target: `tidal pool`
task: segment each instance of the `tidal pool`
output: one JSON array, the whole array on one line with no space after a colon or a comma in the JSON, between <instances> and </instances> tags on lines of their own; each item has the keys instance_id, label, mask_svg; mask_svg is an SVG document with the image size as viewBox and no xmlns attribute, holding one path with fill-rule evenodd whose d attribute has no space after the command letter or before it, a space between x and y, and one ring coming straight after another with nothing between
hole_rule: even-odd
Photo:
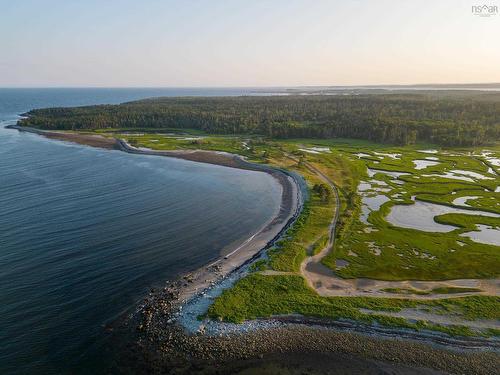
<instances>
[{"instance_id":1,"label":"tidal pool","mask_svg":"<svg viewBox=\"0 0 500 375\"><path fill-rule=\"evenodd\" d=\"M497 167L500 167L500 158L488 158L487 160L493 165Z\"/></svg>"},{"instance_id":2,"label":"tidal pool","mask_svg":"<svg viewBox=\"0 0 500 375\"><path fill-rule=\"evenodd\" d=\"M450 172L446 172L442 174L432 174L422 175L422 177L433 177L446 178L464 181L469 182L475 182L472 178L461 175L458 175L454 173Z\"/></svg>"},{"instance_id":3,"label":"tidal pool","mask_svg":"<svg viewBox=\"0 0 500 375\"><path fill-rule=\"evenodd\" d=\"M394 159L400 159L401 155L400 153L384 153L374 152L375 155L386 157L386 156L391 158Z\"/></svg>"},{"instance_id":4,"label":"tidal pool","mask_svg":"<svg viewBox=\"0 0 500 375\"><path fill-rule=\"evenodd\" d=\"M316 154L320 154L320 152L314 150L302 148L297 149L300 151L302 151L308 153Z\"/></svg>"},{"instance_id":5,"label":"tidal pool","mask_svg":"<svg viewBox=\"0 0 500 375\"><path fill-rule=\"evenodd\" d=\"M451 213L471 215L477 215L491 217L500 217L500 215L493 213L476 210L461 209L433 203L416 200L412 197L414 204L410 205L394 205L385 219L392 225L405 228L413 229L430 232L449 232L459 228L451 225L440 224L434 221L435 217L445 214Z\"/></svg>"},{"instance_id":6,"label":"tidal pool","mask_svg":"<svg viewBox=\"0 0 500 375\"><path fill-rule=\"evenodd\" d=\"M371 155L364 153L360 153L362 152L358 153L354 154L354 155L359 157L357 158L370 157L371 157Z\"/></svg>"},{"instance_id":7,"label":"tidal pool","mask_svg":"<svg viewBox=\"0 0 500 375\"><path fill-rule=\"evenodd\" d=\"M370 183L363 181L359 184L358 188L358 192L362 192L367 191L371 189L372 189L372 185Z\"/></svg>"},{"instance_id":8,"label":"tidal pool","mask_svg":"<svg viewBox=\"0 0 500 375\"><path fill-rule=\"evenodd\" d=\"M480 224L476 224L477 231L472 231L460 234L460 236L467 237L471 239L476 242L493 245L500 246L500 231L496 228L486 225Z\"/></svg>"},{"instance_id":9,"label":"tidal pool","mask_svg":"<svg viewBox=\"0 0 500 375\"><path fill-rule=\"evenodd\" d=\"M416 159L417 160L413 160L413 162L415 165L415 169L417 170L421 170L426 168L430 166L434 166L439 164L439 162L434 161L430 160Z\"/></svg>"},{"instance_id":10,"label":"tidal pool","mask_svg":"<svg viewBox=\"0 0 500 375\"><path fill-rule=\"evenodd\" d=\"M471 177L475 179L482 179L480 180L489 179L495 179L492 177L488 177L476 172L464 170L451 170L451 174L452 173L459 175L463 175Z\"/></svg>"},{"instance_id":11,"label":"tidal pool","mask_svg":"<svg viewBox=\"0 0 500 375\"><path fill-rule=\"evenodd\" d=\"M336 259L335 261L336 267L337 269L341 269L346 267L350 264L349 263L347 260L341 259Z\"/></svg>"},{"instance_id":12,"label":"tidal pool","mask_svg":"<svg viewBox=\"0 0 500 375\"><path fill-rule=\"evenodd\" d=\"M326 153L330 153L331 152L329 148L327 147L312 147L308 148L299 148L299 150L304 152L316 154Z\"/></svg>"},{"instance_id":13,"label":"tidal pool","mask_svg":"<svg viewBox=\"0 0 500 375\"><path fill-rule=\"evenodd\" d=\"M483 151L481 155L491 164L496 167L500 167L500 158L498 158L494 156L493 155L492 157L493 153L488 151Z\"/></svg>"},{"instance_id":14,"label":"tidal pool","mask_svg":"<svg viewBox=\"0 0 500 375\"><path fill-rule=\"evenodd\" d=\"M364 196L362 199L362 210L360 219L363 223L368 224L367 220L369 215L373 211L377 211L382 205L390 200L387 196L383 195L377 195L375 196Z\"/></svg>"},{"instance_id":15,"label":"tidal pool","mask_svg":"<svg viewBox=\"0 0 500 375\"><path fill-rule=\"evenodd\" d=\"M460 197L453 200L451 204L461 206L472 207L466 203L467 201L472 200L479 198L478 196L462 196L464 197Z\"/></svg>"},{"instance_id":16,"label":"tidal pool","mask_svg":"<svg viewBox=\"0 0 500 375\"><path fill-rule=\"evenodd\" d=\"M406 172L388 171L384 170L367 168L368 174L369 177L373 177L376 173L380 173L385 174L393 178L397 178L404 175L408 175L410 174Z\"/></svg>"}]
</instances>

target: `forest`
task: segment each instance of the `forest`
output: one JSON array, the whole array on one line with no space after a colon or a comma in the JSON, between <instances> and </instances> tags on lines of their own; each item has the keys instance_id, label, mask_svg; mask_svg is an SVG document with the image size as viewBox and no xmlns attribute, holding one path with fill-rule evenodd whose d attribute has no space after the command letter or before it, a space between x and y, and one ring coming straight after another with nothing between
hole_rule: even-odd
<instances>
[{"instance_id":1,"label":"forest","mask_svg":"<svg viewBox=\"0 0 500 375\"><path fill-rule=\"evenodd\" d=\"M196 129L212 134L253 134L276 138L355 138L390 144L405 145L424 142L448 146L472 146L488 144L500 140L500 93L483 91L437 91L396 92L326 95L244 96L232 97L167 97L148 99L114 105L101 105L81 107L36 109L29 112L19 121L20 125L55 130L140 129L144 131L156 131L169 128L184 129Z\"/></svg>"}]
</instances>

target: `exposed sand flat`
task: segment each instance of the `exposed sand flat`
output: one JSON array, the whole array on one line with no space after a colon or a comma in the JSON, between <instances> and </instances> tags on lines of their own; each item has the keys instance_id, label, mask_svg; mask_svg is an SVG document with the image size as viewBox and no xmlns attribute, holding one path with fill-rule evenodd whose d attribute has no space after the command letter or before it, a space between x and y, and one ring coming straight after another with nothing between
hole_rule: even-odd
<instances>
[{"instance_id":1,"label":"exposed sand flat","mask_svg":"<svg viewBox=\"0 0 500 375\"><path fill-rule=\"evenodd\" d=\"M454 297L460 297L478 294L500 296L500 279L464 279L440 281L418 281L414 280L392 281L386 281L362 278L352 279L344 279L335 275L334 271L325 266L316 259L311 259L303 265L301 271L311 287L315 289L318 294L322 296L355 296L374 297L395 298L418 299L422 300L431 299L440 299ZM439 288L477 288L482 292L471 292L447 294L434 294L430 292L434 289ZM429 292L431 294L423 295L417 295L405 293L389 293L383 289L414 289L425 292Z\"/></svg>"},{"instance_id":2,"label":"exposed sand flat","mask_svg":"<svg viewBox=\"0 0 500 375\"><path fill-rule=\"evenodd\" d=\"M79 133L58 131L46 131L28 127L23 127L16 125L10 125L5 128L16 129L25 132L41 135L48 138L71 142L90 146L95 147L108 149L112 149L116 148L116 143L115 139L105 137L100 135Z\"/></svg>"}]
</instances>

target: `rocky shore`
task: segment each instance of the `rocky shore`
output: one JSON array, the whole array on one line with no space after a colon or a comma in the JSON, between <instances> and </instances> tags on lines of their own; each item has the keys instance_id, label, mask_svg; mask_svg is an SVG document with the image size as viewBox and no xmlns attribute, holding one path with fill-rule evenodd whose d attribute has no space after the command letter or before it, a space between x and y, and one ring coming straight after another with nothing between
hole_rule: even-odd
<instances>
[{"instance_id":1,"label":"rocky shore","mask_svg":"<svg viewBox=\"0 0 500 375\"><path fill-rule=\"evenodd\" d=\"M332 329L318 324L306 324L307 320L285 321L265 320L246 331L212 334L206 334L201 330L195 334L190 334L177 322L182 310L178 295L186 280L181 279L162 289L153 290L134 313L124 320L121 329L129 333L127 348L118 355L111 370L118 373L199 374L266 374L350 374L354 373L373 374L497 374L500 367L500 357L496 351L446 349L442 346L395 337L388 338L345 330Z\"/></svg>"}]
</instances>

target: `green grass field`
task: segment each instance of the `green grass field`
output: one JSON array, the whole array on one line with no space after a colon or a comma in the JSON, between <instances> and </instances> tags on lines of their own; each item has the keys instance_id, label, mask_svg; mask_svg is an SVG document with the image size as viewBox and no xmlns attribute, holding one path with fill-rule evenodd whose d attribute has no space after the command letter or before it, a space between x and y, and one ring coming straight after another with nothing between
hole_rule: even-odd
<instances>
[{"instance_id":1,"label":"green grass field","mask_svg":"<svg viewBox=\"0 0 500 375\"><path fill-rule=\"evenodd\" d=\"M207 314L209 318L239 323L245 320L279 315L300 314L306 316L334 319L348 319L418 330L423 329L435 330L456 335L492 335L490 331L476 332L463 325L456 325L448 326L431 324L424 321L409 322L401 318L377 315L376 312L396 312L404 308L422 308L432 309L434 313L443 314L454 314L469 320L484 319L500 319L500 297L477 296L426 301L420 301L405 299L393 299L358 297L320 297L312 290L307 287L302 276L282 275L269 276L269 275L252 274L237 282L232 289L224 291L209 309ZM375 312L374 314L363 313L359 309L367 309Z\"/></svg>"}]
</instances>

